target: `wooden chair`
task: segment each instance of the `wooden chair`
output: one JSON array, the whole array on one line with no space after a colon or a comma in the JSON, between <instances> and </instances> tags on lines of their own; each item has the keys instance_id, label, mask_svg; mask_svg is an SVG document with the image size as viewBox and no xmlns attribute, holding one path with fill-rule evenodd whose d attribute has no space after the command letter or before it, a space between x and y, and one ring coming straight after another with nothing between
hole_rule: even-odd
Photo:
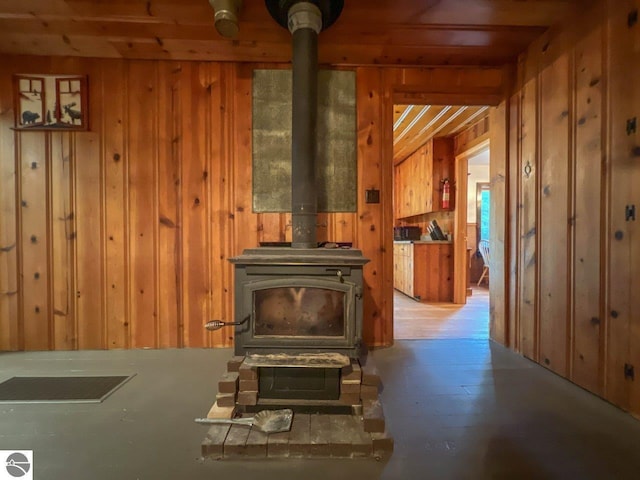
<instances>
[{"instance_id":1,"label":"wooden chair","mask_svg":"<svg viewBox=\"0 0 640 480\"><path fill-rule=\"evenodd\" d=\"M490 257L489 250L489 240L481 240L478 247L484 263L483 270L480 278L477 284L479 287L486 275L488 282L489 276L489 261Z\"/></svg>"}]
</instances>

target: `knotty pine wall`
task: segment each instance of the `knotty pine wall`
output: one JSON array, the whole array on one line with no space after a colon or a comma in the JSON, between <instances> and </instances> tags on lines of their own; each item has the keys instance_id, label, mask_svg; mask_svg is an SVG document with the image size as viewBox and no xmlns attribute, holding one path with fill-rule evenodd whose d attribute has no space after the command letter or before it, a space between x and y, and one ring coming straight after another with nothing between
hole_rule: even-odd
<instances>
[{"instance_id":1,"label":"knotty pine wall","mask_svg":"<svg viewBox=\"0 0 640 480\"><path fill-rule=\"evenodd\" d=\"M228 346L232 344L231 329L207 333L202 325L210 319L232 320L232 271L227 259L260 241L290 240L290 216L251 213L251 67L232 64L27 58L4 58L0 72L1 224L0 350L21 350ZM85 73L89 75L91 132L13 132L11 73ZM367 266L366 339L371 344L388 344L392 337L379 326L392 315L381 299L383 260L378 252L383 230L379 225L382 207L368 205L357 213L321 215L320 239L356 242L373 261ZM360 170L359 182L381 189L380 169L373 165ZM367 116L367 100L359 99L365 134L378 126ZM360 147L359 163L368 162L369 145Z\"/></svg>"},{"instance_id":2,"label":"knotty pine wall","mask_svg":"<svg viewBox=\"0 0 640 480\"><path fill-rule=\"evenodd\" d=\"M516 92L493 113L491 122L492 196L505 202L494 202L492 214L495 220L491 252L506 251L504 262L492 258L492 336L544 366L636 415L640 413L640 348L640 241L637 221L625 221L625 206L640 206L640 133L627 130L627 121L640 115L640 86L637 81L640 71L640 24L629 20L640 6L637 0L602 0L568 26L545 33L520 59Z\"/></svg>"},{"instance_id":3,"label":"knotty pine wall","mask_svg":"<svg viewBox=\"0 0 640 480\"><path fill-rule=\"evenodd\" d=\"M254 214L251 210L251 81L253 68L277 68L273 65L198 62L137 61L4 56L0 65L0 350L41 350L231 346L231 331L205 332L202 324L211 319L232 320L233 273L228 258L263 241L290 240L289 214ZM511 70L501 68L357 68L358 148L358 212L320 215L320 240L352 241L372 261L365 267L364 338L369 345L390 345L393 340L393 298L392 123L394 103L450 99L455 103L494 104L502 98ZM14 132L11 78L13 73L85 74L89 75L90 132ZM364 189L380 189L381 204L364 204Z\"/></svg>"}]
</instances>

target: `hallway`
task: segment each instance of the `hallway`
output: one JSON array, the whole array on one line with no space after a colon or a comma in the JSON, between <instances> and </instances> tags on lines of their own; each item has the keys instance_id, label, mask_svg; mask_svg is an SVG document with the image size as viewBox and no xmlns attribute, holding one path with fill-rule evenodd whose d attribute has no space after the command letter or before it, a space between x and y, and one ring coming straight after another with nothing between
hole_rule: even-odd
<instances>
[{"instance_id":1,"label":"hallway","mask_svg":"<svg viewBox=\"0 0 640 480\"><path fill-rule=\"evenodd\" d=\"M474 339L485 340L489 338L489 289L484 287L474 287L472 296L467 297L467 305L458 305L450 303L434 303L418 302L394 289L394 336L395 340L420 339Z\"/></svg>"}]
</instances>

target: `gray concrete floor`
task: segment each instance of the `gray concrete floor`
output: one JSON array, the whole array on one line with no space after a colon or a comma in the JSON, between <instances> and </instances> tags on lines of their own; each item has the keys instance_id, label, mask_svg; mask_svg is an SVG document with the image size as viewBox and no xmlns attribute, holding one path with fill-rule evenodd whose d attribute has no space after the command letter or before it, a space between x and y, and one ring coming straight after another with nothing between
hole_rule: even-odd
<instances>
[{"instance_id":1,"label":"gray concrete floor","mask_svg":"<svg viewBox=\"0 0 640 480\"><path fill-rule=\"evenodd\" d=\"M388 428L396 440L395 452L387 463L369 459L202 461L198 450L207 428L192 422L194 417L205 415L216 394L216 383L232 353L228 350L160 350L20 353L0 353L0 382L15 375L132 374L136 376L101 404L0 404L0 449L34 449L35 480L114 479L328 479L424 479L640 479L640 423L623 412L531 362L499 346L483 340L398 341L395 347L372 352L385 384L382 393Z\"/></svg>"}]
</instances>

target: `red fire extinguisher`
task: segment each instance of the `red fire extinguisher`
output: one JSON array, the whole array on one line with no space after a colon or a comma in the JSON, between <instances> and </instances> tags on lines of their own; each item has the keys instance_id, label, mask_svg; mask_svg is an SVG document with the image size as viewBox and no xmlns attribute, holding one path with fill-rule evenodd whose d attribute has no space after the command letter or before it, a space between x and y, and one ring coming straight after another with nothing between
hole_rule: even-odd
<instances>
[{"instance_id":1,"label":"red fire extinguisher","mask_svg":"<svg viewBox=\"0 0 640 480\"><path fill-rule=\"evenodd\" d=\"M448 179L444 179L442 182L442 209L448 209L450 206L450 184Z\"/></svg>"}]
</instances>

